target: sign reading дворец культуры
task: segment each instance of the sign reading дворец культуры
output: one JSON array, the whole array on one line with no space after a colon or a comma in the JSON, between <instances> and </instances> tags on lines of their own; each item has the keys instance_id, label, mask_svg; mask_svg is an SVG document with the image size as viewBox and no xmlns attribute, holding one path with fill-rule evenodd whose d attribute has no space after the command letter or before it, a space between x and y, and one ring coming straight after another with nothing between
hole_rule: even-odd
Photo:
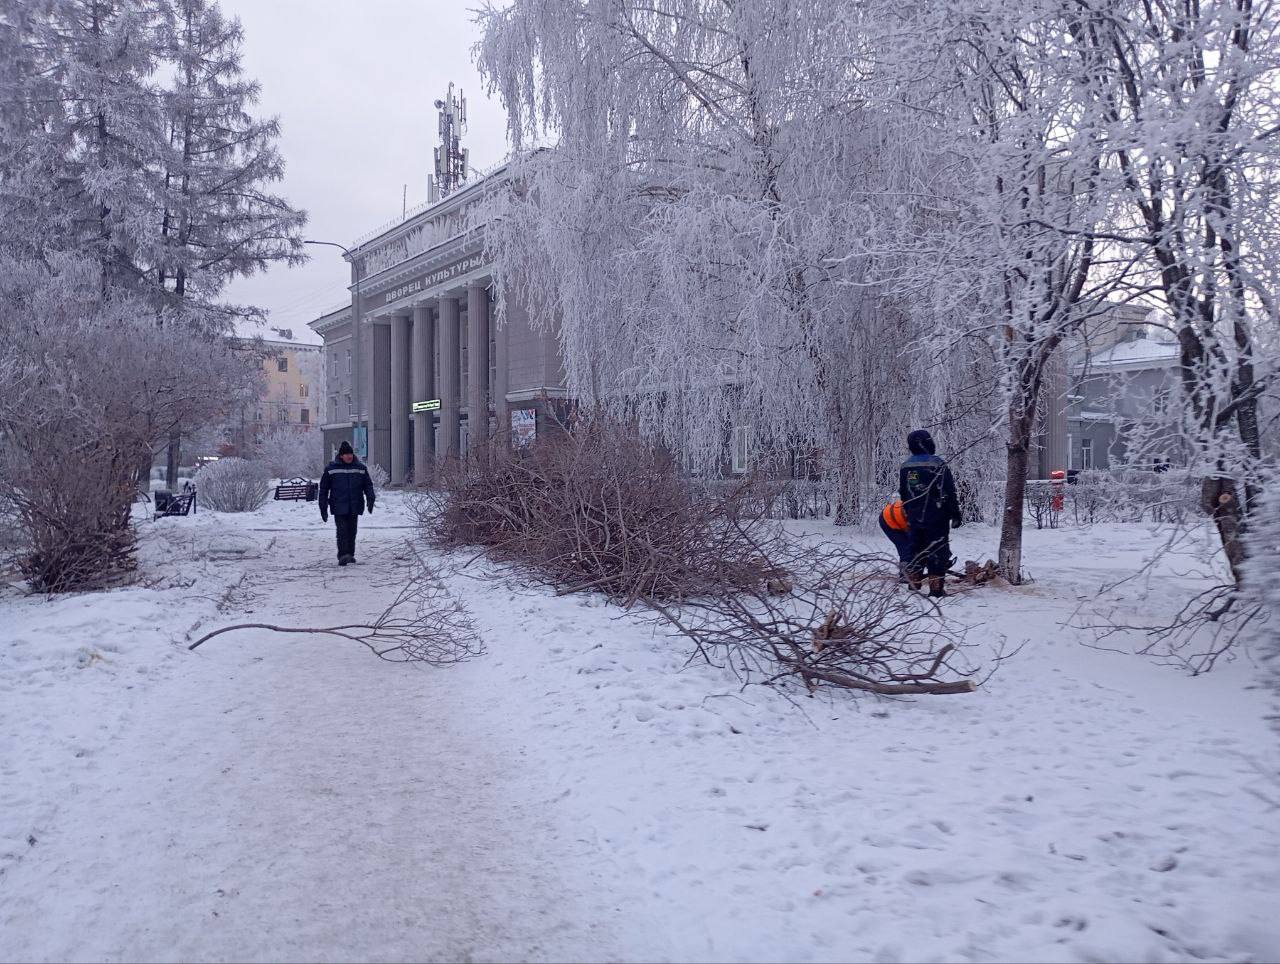
<instances>
[{"instance_id":1,"label":"sign reading \u0434\u0432\u043e\u0440\u0435\u0446 \u043a\u0443\u043b\u044c\u0442\u0443\u0440\u044b","mask_svg":"<svg viewBox=\"0 0 1280 964\"><path fill-rule=\"evenodd\" d=\"M411 294L425 290L450 279L467 273L482 266L486 262L482 253L475 253L457 262L431 272L386 292L384 296L386 305Z\"/></svg>"}]
</instances>

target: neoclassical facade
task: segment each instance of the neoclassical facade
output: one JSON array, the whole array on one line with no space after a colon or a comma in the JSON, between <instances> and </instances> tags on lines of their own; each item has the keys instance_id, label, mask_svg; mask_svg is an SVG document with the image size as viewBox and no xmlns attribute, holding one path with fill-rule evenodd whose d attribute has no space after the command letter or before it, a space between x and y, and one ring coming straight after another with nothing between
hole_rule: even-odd
<instances>
[{"instance_id":1,"label":"neoclassical facade","mask_svg":"<svg viewBox=\"0 0 1280 964\"><path fill-rule=\"evenodd\" d=\"M326 371L351 372L350 388L331 399L334 418L325 422L326 448L332 450L346 436L361 450L367 426L367 459L387 471L393 485L412 480L417 469L449 455L466 453L471 440L509 433L524 440L543 432L562 414L565 397L563 369L554 333L533 330L522 304L507 303L504 326L496 326L492 266L486 259L480 233L464 226L468 208L504 182L508 171L504 167L358 242L346 255L352 266L352 306L315 319L310 325L326 342Z\"/></svg>"}]
</instances>

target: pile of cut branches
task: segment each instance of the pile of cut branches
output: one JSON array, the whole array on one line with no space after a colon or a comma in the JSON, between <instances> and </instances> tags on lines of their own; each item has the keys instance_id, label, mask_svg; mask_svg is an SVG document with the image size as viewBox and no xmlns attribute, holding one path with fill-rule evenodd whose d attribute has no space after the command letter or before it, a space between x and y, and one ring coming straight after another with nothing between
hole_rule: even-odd
<instances>
[{"instance_id":1,"label":"pile of cut branches","mask_svg":"<svg viewBox=\"0 0 1280 964\"><path fill-rule=\"evenodd\" d=\"M925 597L899 591L884 559L833 544L791 548L786 561L790 575L786 587L718 591L677 605L648 600L649 604L676 633L690 640L705 661L731 669L745 682L800 681L812 692L821 684L885 695L972 693L976 686L965 670L952 665L960 641Z\"/></svg>"},{"instance_id":2,"label":"pile of cut branches","mask_svg":"<svg viewBox=\"0 0 1280 964\"><path fill-rule=\"evenodd\" d=\"M730 487L707 487L688 477L668 455L623 428L606 422L579 422L571 432L562 432L525 449L496 444L444 467L441 476L445 498L424 497L419 514L430 538L442 548L481 547L499 561L514 563L559 592L597 591L628 608L641 599L676 600L727 589L758 590L783 574L768 562L767 548L777 534L764 518L754 480L744 480Z\"/></svg>"},{"instance_id":3,"label":"pile of cut branches","mask_svg":"<svg viewBox=\"0 0 1280 964\"><path fill-rule=\"evenodd\" d=\"M495 446L443 470L444 496L428 495L420 503L419 515L429 537L444 548L475 547L558 592L598 591L624 606L645 605L710 663L731 668L746 682L801 681L812 690L821 684L887 695L971 692L975 684L953 665L958 640L927 599L897 590L896 563L835 544L814 544L790 536L780 524L765 519L759 482L752 480L706 485L689 478L663 453L619 426L589 421L524 451Z\"/></svg>"}]
</instances>

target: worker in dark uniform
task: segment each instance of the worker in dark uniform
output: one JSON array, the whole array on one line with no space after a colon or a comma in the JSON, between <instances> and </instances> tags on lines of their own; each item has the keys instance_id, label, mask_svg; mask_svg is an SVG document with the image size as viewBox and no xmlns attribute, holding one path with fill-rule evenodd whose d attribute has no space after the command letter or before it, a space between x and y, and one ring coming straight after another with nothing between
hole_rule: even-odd
<instances>
[{"instance_id":1,"label":"worker in dark uniform","mask_svg":"<svg viewBox=\"0 0 1280 964\"><path fill-rule=\"evenodd\" d=\"M325 468L320 481L318 499L322 520L327 522L329 514L333 515L336 528L338 564L343 567L355 561L355 545L359 516L365 511L366 503L369 512L373 513L376 495L367 467L356 458L350 443L345 441L340 444L337 458Z\"/></svg>"},{"instance_id":2,"label":"worker in dark uniform","mask_svg":"<svg viewBox=\"0 0 1280 964\"><path fill-rule=\"evenodd\" d=\"M911 454L901 467L899 492L907 518L912 545L912 557L908 570L908 581L913 589L919 589L927 574L930 597L945 597L945 577L952 561L949 540L949 529L963 525L954 479L945 461L937 455L934 440L926 430L915 430L908 435L907 442Z\"/></svg>"}]
</instances>

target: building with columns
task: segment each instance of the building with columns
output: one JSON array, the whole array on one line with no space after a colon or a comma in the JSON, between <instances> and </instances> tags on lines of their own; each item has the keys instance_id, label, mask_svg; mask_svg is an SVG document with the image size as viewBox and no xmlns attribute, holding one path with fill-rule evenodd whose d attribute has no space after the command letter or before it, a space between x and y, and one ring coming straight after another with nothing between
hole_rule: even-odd
<instances>
[{"instance_id":1,"label":"building with columns","mask_svg":"<svg viewBox=\"0 0 1280 964\"><path fill-rule=\"evenodd\" d=\"M489 192L505 185L508 170L504 167L440 200L428 204L359 241L346 256L352 267L352 304L309 323L325 342L325 362L330 388L323 424L327 454L346 438L373 464L386 469L393 485L423 477L419 469L451 454L465 454L472 440L510 433L517 440L532 439L560 421L567 400L556 334L531 329L527 312L519 303L506 304L506 325L496 326L492 266L485 258L480 231L466 228L468 210Z\"/></svg>"}]
</instances>

